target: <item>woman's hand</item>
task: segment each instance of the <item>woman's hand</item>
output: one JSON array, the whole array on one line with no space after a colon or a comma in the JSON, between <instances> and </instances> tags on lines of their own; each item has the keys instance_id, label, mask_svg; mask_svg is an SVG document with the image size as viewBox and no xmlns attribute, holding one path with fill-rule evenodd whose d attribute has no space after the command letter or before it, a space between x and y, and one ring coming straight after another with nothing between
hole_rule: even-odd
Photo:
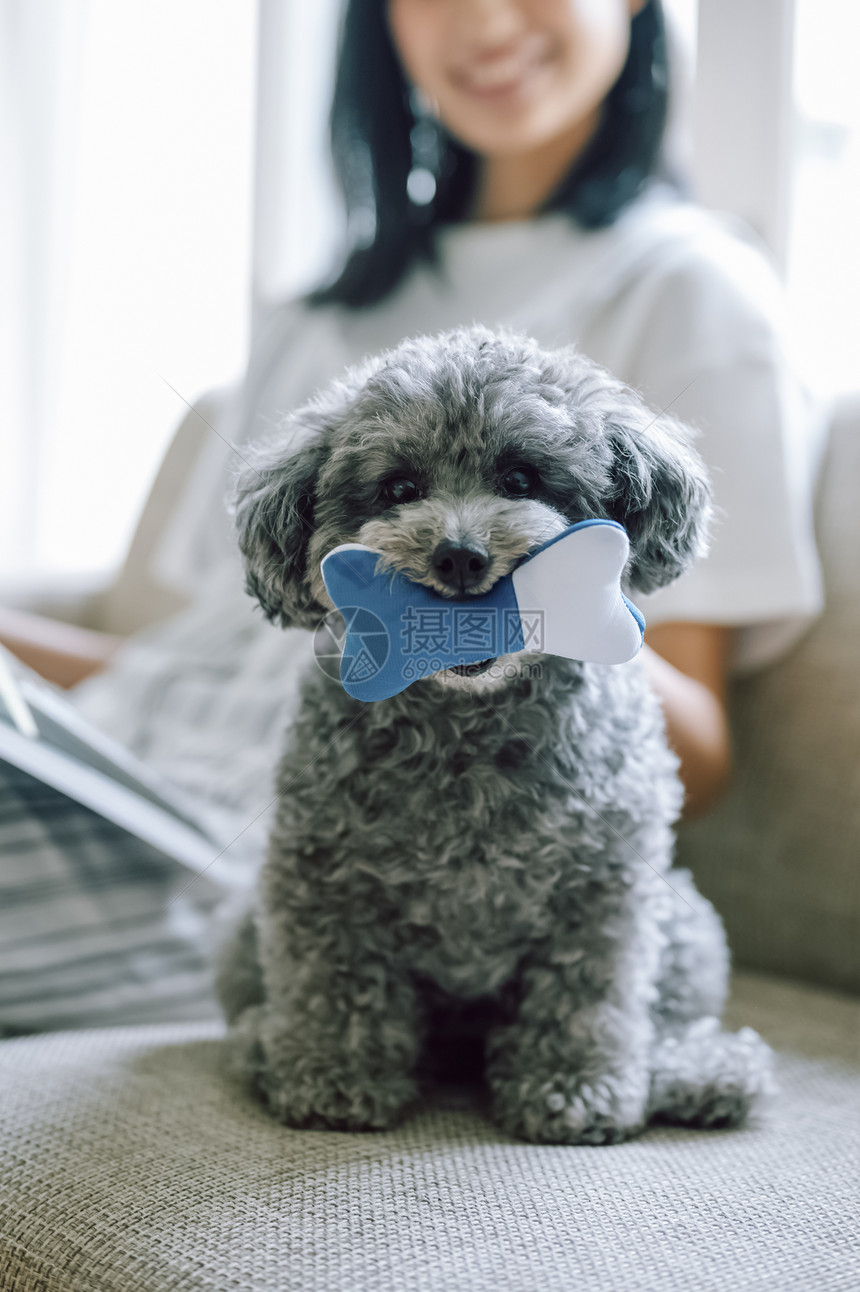
<instances>
[{"instance_id":1,"label":"woman's hand","mask_svg":"<svg viewBox=\"0 0 860 1292\"><path fill-rule=\"evenodd\" d=\"M83 628L22 610L0 607L0 643L31 668L49 681L67 689L104 667L122 641L122 637Z\"/></svg>"},{"instance_id":2,"label":"woman's hand","mask_svg":"<svg viewBox=\"0 0 860 1292\"><path fill-rule=\"evenodd\" d=\"M695 623L666 623L647 630L643 655L650 682L663 705L669 742L681 760L680 775L686 791L683 813L685 818L701 815L718 799L725 788L731 771L731 741L726 709L726 684L732 629L721 626Z\"/></svg>"}]
</instances>

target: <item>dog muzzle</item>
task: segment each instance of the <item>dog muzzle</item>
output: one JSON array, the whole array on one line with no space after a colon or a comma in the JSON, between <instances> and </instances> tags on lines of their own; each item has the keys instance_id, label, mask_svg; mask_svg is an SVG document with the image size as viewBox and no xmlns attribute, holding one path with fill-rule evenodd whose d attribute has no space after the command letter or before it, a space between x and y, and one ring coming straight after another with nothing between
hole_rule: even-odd
<instances>
[{"instance_id":1,"label":"dog muzzle","mask_svg":"<svg viewBox=\"0 0 860 1292\"><path fill-rule=\"evenodd\" d=\"M396 695L414 682L446 668L477 666L497 656L527 651L604 664L622 664L634 657L642 647L645 624L642 614L623 594L620 581L631 551L626 531L613 521L589 520L573 525L524 556L515 568L483 594L451 599L390 569L376 573L380 554L361 544L341 544L326 555L320 566L327 591L344 622L345 630L340 666L340 680L349 696L371 702Z\"/></svg>"}]
</instances>

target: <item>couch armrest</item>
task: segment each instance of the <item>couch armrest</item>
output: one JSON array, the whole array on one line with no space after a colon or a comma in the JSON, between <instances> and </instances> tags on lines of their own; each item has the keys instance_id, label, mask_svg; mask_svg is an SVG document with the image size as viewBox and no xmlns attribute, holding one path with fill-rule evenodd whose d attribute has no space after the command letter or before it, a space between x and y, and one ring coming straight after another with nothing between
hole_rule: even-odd
<instances>
[{"instance_id":1,"label":"couch armrest","mask_svg":"<svg viewBox=\"0 0 860 1292\"><path fill-rule=\"evenodd\" d=\"M158 582L151 570L151 556L191 477L208 437L214 433L209 426L217 417L227 395L226 389L219 389L202 395L180 422L162 462L144 506L124 562L113 582L90 598L83 608L86 626L110 633L126 636L177 613L188 603L174 590Z\"/></svg>"},{"instance_id":2,"label":"couch armrest","mask_svg":"<svg viewBox=\"0 0 860 1292\"><path fill-rule=\"evenodd\" d=\"M160 584L151 572L151 557L191 477L207 438L213 434L210 425L218 416L228 397L228 388L220 388L202 395L179 423L144 504L124 561L112 579L97 581L90 576L64 578L61 584L54 580L22 588L6 587L1 601L16 610L99 632L126 636L166 618L182 609L187 602L172 589Z\"/></svg>"}]
</instances>

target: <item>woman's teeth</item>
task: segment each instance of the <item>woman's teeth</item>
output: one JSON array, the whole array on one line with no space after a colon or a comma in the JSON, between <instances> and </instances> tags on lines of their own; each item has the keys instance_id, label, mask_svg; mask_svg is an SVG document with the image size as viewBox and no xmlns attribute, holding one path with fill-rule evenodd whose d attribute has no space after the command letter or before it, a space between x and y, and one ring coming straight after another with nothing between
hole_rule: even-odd
<instances>
[{"instance_id":1,"label":"woman's teeth","mask_svg":"<svg viewBox=\"0 0 860 1292\"><path fill-rule=\"evenodd\" d=\"M508 60L503 64L497 65L492 68L479 68L471 69L464 79L467 84L474 88L481 89L494 89L518 82L531 66L531 62L526 63L521 60Z\"/></svg>"},{"instance_id":2,"label":"woman's teeth","mask_svg":"<svg viewBox=\"0 0 860 1292\"><path fill-rule=\"evenodd\" d=\"M515 87L537 68L542 56L542 51L535 49L515 53L501 59L493 60L487 64L475 63L462 70L460 74L461 84L467 89L489 92Z\"/></svg>"}]
</instances>

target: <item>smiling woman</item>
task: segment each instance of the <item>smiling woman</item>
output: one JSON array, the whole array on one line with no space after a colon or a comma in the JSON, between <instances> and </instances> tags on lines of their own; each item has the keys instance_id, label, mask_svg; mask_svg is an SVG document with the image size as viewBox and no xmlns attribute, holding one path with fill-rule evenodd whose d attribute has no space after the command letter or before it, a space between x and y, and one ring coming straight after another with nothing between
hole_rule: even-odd
<instances>
[{"instance_id":1,"label":"smiling woman","mask_svg":"<svg viewBox=\"0 0 860 1292\"><path fill-rule=\"evenodd\" d=\"M425 95L437 119L464 145L483 158L478 185L467 207L466 218L487 221L526 217L543 204L595 136L606 111L606 97L623 70L630 44L630 18L642 8L643 0L613 0L603 4L588 0L531 0L526 4L464 5L452 0L430 6L420 0L389 0L389 21L403 68L412 85Z\"/></svg>"}]
</instances>

